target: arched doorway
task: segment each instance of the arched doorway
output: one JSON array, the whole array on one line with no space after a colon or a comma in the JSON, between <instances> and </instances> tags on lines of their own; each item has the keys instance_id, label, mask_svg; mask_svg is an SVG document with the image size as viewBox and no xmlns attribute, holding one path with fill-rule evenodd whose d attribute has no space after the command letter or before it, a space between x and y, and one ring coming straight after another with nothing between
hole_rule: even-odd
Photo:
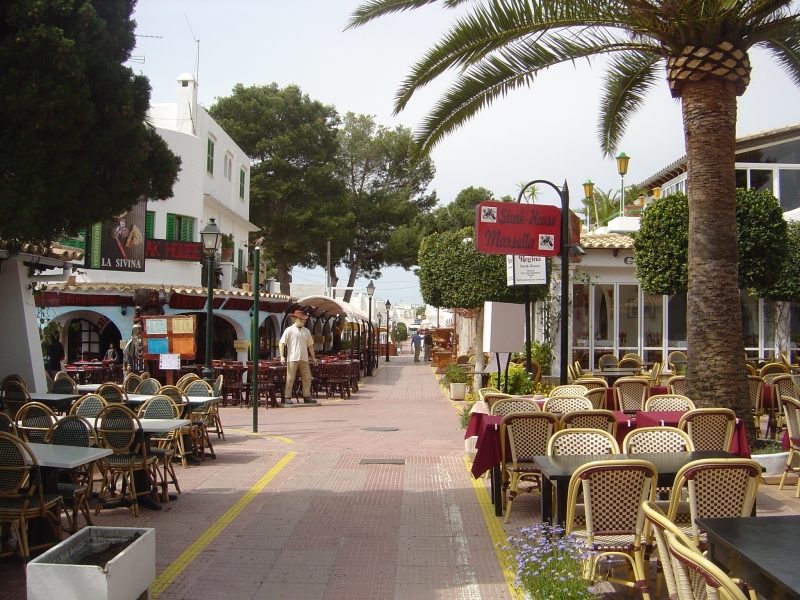
<instances>
[{"instance_id":1,"label":"arched doorway","mask_svg":"<svg viewBox=\"0 0 800 600\"><path fill-rule=\"evenodd\" d=\"M259 331L259 360L268 360L278 355L278 345L279 335L277 319L274 315L269 315L260 326Z\"/></svg>"},{"instance_id":2,"label":"arched doorway","mask_svg":"<svg viewBox=\"0 0 800 600\"><path fill-rule=\"evenodd\" d=\"M111 345L115 349L117 358L116 362L119 363L122 361L123 345L121 347L122 336L116 325L112 322L108 321L100 333L99 342L101 360Z\"/></svg>"},{"instance_id":3,"label":"arched doorway","mask_svg":"<svg viewBox=\"0 0 800 600\"><path fill-rule=\"evenodd\" d=\"M212 323L212 360L218 360L233 361L237 360L237 353L233 342L238 339L236 329L231 322L215 314ZM207 317L206 313L193 313L197 316L195 337L197 349L195 362L199 364L205 363L206 349L206 329Z\"/></svg>"}]
</instances>

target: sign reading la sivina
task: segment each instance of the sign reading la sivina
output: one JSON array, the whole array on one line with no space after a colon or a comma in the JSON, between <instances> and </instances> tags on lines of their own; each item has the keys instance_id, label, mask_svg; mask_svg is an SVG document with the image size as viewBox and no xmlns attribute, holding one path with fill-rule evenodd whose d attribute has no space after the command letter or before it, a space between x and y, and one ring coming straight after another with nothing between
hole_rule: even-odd
<instances>
[{"instance_id":1,"label":"sign reading la sivina","mask_svg":"<svg viewBox=\"0 0 800 600\"><path fill-rule=\"evenodd\" d=\"M487 201L479 204L477 208L475 232L475 245L478 252L496 254L547 257L558 256L561 246L561 208L549 205Z\"/></svg>"}]
</instances>

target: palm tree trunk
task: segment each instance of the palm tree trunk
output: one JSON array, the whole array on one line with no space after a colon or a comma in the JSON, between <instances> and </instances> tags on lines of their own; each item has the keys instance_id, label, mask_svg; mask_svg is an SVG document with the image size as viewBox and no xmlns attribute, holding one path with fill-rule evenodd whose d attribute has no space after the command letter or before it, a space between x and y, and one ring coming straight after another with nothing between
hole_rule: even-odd
<instances>
[{"instance_id":1,"label":"palm tree trunk","mask_svg":"<svg viewBox=\"0 0 800 600\"><path fill-rule=\"evenodd\" d=\"M738 248L735 209L735 150L737 101L733 86L718 78L709 78L701 82L686 83L682 93L682 105L688 165L689 230L687 319L688 335L687 395L700 407L722 406L732 408L748 427L748 437L754 439L745 363L738 278Z\"/></svg>"}]
</instances>

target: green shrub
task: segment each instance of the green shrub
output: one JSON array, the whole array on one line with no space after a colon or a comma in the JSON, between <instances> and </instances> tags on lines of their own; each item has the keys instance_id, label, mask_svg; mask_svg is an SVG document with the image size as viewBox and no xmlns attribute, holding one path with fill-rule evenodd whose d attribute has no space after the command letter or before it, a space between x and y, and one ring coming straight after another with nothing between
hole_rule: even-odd
<instances>
[{"instance_id":1,"label":"green shrub","mask_svg":"<svg viewBox=\"0 0 800 600\"><path fill-rule=\"evenodd\" d=\"M528 372L523 364L511 364L508 370L508 386L507 391L504 384L506 379L505 372L500 373L498 382L498 374L494 373L490 375L489 387L494 387L512 395L530 394L534 388L534 384Z\"/></svg>"},{"instance_id":2,"label":"green shrub","mask_svg":"<svg viewBox=\"0 0 800 600\"><path fill-rule=\"evenodd\" d=\"M452 383L467 383L467 373L455 363L449 363L442 369L442 376L440 380L440 384L445 387L449 386Z\"/></svg>"}]
</instances>

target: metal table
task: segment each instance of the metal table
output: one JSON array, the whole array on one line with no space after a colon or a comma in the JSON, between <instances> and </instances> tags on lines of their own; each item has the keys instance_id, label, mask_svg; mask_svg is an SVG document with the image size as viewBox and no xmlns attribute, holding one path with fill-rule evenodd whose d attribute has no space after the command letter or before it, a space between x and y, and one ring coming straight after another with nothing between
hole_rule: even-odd
<instances>
[{"instance_id":1,"label":"metal table","mask_svg":"<svg viewBox=\"0 0 800 600\"><path fill-rule=\"evenodd\" d=\"M30 392L30 396L32 401L44 404L53 410L68 413L73 403L83 396L80 394L68 394L46 393Z\"/></svg>"}]
</instances>

